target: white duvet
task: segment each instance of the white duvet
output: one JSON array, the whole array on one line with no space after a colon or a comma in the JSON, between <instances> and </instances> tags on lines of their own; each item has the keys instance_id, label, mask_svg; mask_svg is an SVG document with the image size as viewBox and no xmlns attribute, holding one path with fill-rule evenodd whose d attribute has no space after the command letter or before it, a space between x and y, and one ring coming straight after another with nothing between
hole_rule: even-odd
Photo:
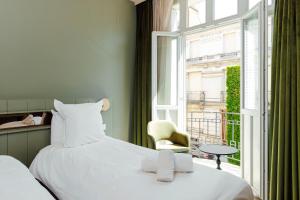
<instances>
[{"instance_id":1,"label":"white duvet","mask_svg":"<svg viewBox=\"0 0 300 200\"><path fill-rule=\"evenodd\" d=\"M47 190L38 183L30 173L28 169L19 161L9 156L5 156L1 155L0 158L0 199L3 200L54 200L54 199Z\"/></svg>"},{"instance_id":2,"label":"white duvet","mask_svg":"<svg viewBox=\"0 0 300 200\"><path fill-rule=\"evenodd\" d=\"M240 200L253 199L252 191L249 185L241 179L225 172L214 169L204 166L195 164L194 169L194 173L188 174L176 174L173 182L169 183L157 182L155 174L147 173L142 172L140 168L142 159L146 156L150 156L158 152L108 137L106 137L99 142L74 148L66 148L51 146L46 147L37 155L30 168L33 175L47 185L55 194L61 200L233 200L231 199Z\"/></svg>"}]
</instances>

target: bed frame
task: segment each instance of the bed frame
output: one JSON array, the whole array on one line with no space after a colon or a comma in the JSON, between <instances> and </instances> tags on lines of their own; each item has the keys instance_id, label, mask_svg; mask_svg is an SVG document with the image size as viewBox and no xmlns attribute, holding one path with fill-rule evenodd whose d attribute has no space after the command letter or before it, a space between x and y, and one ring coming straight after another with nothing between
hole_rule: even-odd
<instances>
[{"instance_id":1,"label":"bed frame","mask_svg":"<svg viewBox=\"0 0 300 200\"><path fill-rule=\"evenodd\" d=\"M0 130L0 155L9 155L19 160L24 164L29 167L32 161L40 150L46 146L50 145L50 130L51 124L47 123L39 126L32 126L15 128L3 129ZM33 99L29 100L0 100L0 119L1 117L5 118L13 116L22 116L34 113L40 113L45 112L49 113L54 108L53 103L53 99ZM73 99L61 99L65 103L81 103L96 102L96 100L91 98L75 98ZM104 104L102 110L105 112L109 110L110 106L110 102L107 98L103 98Z\"/></svg>"}]
</instances>

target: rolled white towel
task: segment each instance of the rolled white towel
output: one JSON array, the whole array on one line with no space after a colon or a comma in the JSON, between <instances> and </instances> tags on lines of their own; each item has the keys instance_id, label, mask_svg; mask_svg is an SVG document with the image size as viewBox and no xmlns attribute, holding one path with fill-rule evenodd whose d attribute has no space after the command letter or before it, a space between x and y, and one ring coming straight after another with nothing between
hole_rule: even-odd
<instances>
[{"instance_id":1,"label":"rolled white towel","mask_svg":"<svg viewBox=\"0 0 300 200\"><path fill-rule=\"evenodd\" d=\"M192 155L188 154L176 153L175 156L175 172L185 173L189 173L193 172L193 162ZM157 159L148 157L142 160L142 162L141 166L143 171L145 172L156 173L157 171L157 167L158 163Z\"/></svg>"},{"instance_id":2,"label":"rolled white towel","mask_svg":"<svg viewBox=\"0 0 300 200\"><path fill-rule=\"evenodd\" d=\"M156 173L157 169L157 159L148 157L147 157L143 159L141 163L141 167L144 172Z\"/></svg>"},{"instance_id":3,"label":"rolled white towel","mask_svg":"<svg viewBox=\"0 0 300 200\"><path fill-rule=\"evenodd\" d=\"M173 181L174 175L175 164L175 160L173 151L167 150L162 150L164 151L160 151L159 154L157 161L157 180L163 182L169 182Z\"/></svg>"},{"instance_id":4,"label":"rolled white towel","mask_svg":"<svg viewBox=\"0 0 300 200\"><path fill-rule=\"evenodd\" d=\"M193 172L193 162L192 155L189 154L177 153L175 155L175 171L178 172L185 173L189 173Z\"/></svg>"}]
</instances>

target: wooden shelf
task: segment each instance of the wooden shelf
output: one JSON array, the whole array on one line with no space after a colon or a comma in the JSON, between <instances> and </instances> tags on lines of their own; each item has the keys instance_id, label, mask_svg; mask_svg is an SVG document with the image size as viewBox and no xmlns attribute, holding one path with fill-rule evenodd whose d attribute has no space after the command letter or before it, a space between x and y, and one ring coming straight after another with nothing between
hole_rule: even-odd
<instances>
[{"instance_id":1,"label":"wooden shelf","mask_svg":"<svg viewBox=\"0 0 300 200\"><path fill-rule=\"evenodd\" d=\"M16 128L6 129L0 130L0 135L12 134L14 133L25 132L34 131L41 130L50 129L51 127L51 125L34 125L36 126L32 126L22 127Z\"/></svg>"}]
</instances>

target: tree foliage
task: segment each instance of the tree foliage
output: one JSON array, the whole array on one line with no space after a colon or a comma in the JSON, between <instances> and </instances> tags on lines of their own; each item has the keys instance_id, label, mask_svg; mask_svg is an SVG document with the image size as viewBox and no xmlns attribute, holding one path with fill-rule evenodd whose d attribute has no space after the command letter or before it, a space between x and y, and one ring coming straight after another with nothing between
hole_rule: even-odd
<instances>
[{"instance_id":1,"label":"tree foliage","mask_svg":"<svg viewBox=\"0 0 300 200\"><path fill-rule=\"evenodd\" d=\"M237 148L239 147L240 139L240 115L238 114L229 114L232 113L240 113L240 66L230 66L228 67L227 68L226 89L226 105L227 113L226 118L227 122L226 126L226 136L228 143L228 145L234 146ZM240 162L236 160L240 160L240 153L238 153L234 155L234 159L228 159L230 163L238 165L240 164Z\"/></svg>"}]
</instances>

